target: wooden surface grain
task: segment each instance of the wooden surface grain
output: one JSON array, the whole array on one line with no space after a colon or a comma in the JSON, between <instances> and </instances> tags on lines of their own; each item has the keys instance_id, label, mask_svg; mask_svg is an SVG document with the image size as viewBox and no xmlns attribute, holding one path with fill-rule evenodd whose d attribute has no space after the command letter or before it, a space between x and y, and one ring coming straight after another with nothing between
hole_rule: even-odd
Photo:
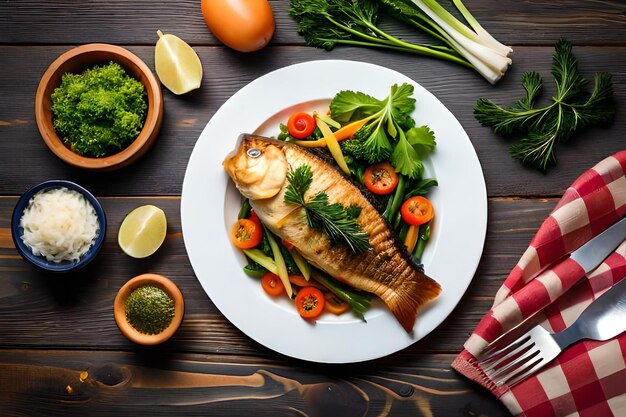
<instances>
[{"instance_id":1,"label":"wooden surface grain","mask_svg":"<svg viewBox=\"0 0 626 417\"><path fill-rule=\"evenodd\" d=\"M0 416L104 416L119 415L250 416L508 416L508 411L489 393L455 373L449 366L469 334L491 305L493 296L563 192L585 169L625 147L626 123L621 114L626 103L626 6L623 1L571 0L466 0L466 5L496 38L514 47L514 64L495 88L471 71L446 62L379 50L344 47L329 52L304 46L287 11L288 1L270 0L276 20L276 33L269 46L253 54L240 54L222 46L205 27L197 0L162 2L109 0L59 1L10 0L0 3L0 294ZM187 160L204 126L230 96L257 77L283 66L318 59L349 59L379 64L406 74L437 96L458 119L467 132L481 162L488 193L488 231L482 258L470 287L450 316L430 335L400 352L367 363L333 366L308 363L282 356L255 342L229 323L202 290L186 255L180 222L180 198ZM139 55L153 71L156 30L178 35L193 46L203 63L204 77L201 89L180 97L164 89L165 115L162 130L152 150L132 166L110 173L90 173L67 166L46 149L34 121L34 97L40 77L55 58L75 45L92 42L116 43ZM554 93L549 72L554 43L563 36L573 42L583 75L590 77L599 70L613 73L618 114L611 128L584 129L568 143L557 145L558 166L546 175L524 168L507 154L510 142L479 125L472 114L473 104L482 96L507 105L523 95L519 79L526 70L538 70L547 81L542 101ZM71 179L90 189L102 202L109 220L105 245L97 259L81 272L61 277L38 272L17 255L10 233L11 214L20 194L35 183L54 178ZM160 273L173 279L184 293L187 309L181 328L171 340L157 347L141 348L122 337L113 320L112 302L119 287L130 278L144 272ZM117 247L116 234L123 217L134 207L152 203L164 209L169 221L165 244L154 256L141 260L129 258ZM381 26L403 39L423 41L424 37L382 15Z\"/></svg>"}]
</instances>

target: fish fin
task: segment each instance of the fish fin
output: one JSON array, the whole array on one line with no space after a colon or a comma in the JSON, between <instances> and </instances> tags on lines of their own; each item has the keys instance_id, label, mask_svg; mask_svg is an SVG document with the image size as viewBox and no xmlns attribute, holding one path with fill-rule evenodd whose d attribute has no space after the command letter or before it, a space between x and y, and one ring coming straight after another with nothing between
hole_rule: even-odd
<instances>
[{"instance_id":1,"label":"fish fin","mask_svg":"<svg viewBox=\"0 0 626 417\"><path fill-rule=\"evenodd\" d=\"M425 275L417 272L414 279L408 280L402 285L389 292L383 299L392 313L408 333L412 332L419 310L427 304L437 298L441 291L441 287L437 282Z\"/></svg>"}]
</instances>

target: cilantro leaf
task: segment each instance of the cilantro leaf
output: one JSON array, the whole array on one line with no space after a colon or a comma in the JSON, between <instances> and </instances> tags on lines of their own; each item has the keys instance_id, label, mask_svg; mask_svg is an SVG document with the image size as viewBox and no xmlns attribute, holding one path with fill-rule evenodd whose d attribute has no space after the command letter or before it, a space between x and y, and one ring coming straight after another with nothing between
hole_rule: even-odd
<instances>
[{"instance_id":1,"label":"cilantro leaf","mask_svg":"<svg viewBox=\"0 0 626 417\"><path fill-rule=\"evenodd\" d=\"M391 85L389 94L384 100L380 101L364 93L345 91L340 92L331 103L331 112L334 119L347 122L366 117L371 118L356 133L355 138L341 143L342 152L355 158L365 161L370 164L389 160L398 173L414 178L419 177L423 171L423 165L420 156L432 151L436 144L433 132L426 126L416 128L412 115L415 109L414 86L408 83Z\"/></svg>"},{"instance_id":2,"label":"cilantro leaf","mask_svg":"<svg viewBox=\"0 0 626 417\"><path fill-rule=\"evenodd\" d=\"M401 134L397 142L390 159L391 163L398 173L405 175L411 178L417 178L421 176L423 171L423 164L417 152L408 140L404 134Z\"/></svg>"},{"instance_id":3,"label":"cilantro leaf","mask_svg":"<svg viewBox=\"0 0 626 417\"><path fill-rule=\"evenodd\" d=\"M331 117L338 122L347 122L351 120L356 120L364 118L379 111L384 103L364 93L347 90L343 90L336 94L329 106L331 113Z\"/></svg>"},{"instance_id":4,"label":"cilantro leaf","mask_svg":"<svg viewBox=\"0 0 626 417\"><path fill-rule=\"evenodd\" d=\"M391 88L391 92L388 99L391 110L391 115L394 121L402 128L406 130L415 126L415 122L411 115L415 109L415 100L412 96L414 92L414 88L412 84L404 83L399 86L395 83Z\"/></svg>"},{"instance_id":5,"label":"cilantro leaf","mask_svg":"<svg viewBox=\"0 0 626 417\"><path fill-rule=\"evenodd\" d=\"M424 153L431 152L436 148L436 142L434 132L427 126L423 126L410 129L406 132L406 136L408 141L416 150L416 151Z\"/></svg>"}]
</instances>

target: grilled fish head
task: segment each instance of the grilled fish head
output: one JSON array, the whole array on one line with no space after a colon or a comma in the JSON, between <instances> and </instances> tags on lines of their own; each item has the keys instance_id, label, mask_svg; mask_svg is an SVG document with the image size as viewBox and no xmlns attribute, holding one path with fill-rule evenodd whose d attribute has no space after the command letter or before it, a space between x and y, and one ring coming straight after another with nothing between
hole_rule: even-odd
<instances>
[{"instance_id":1,"label":"grilled fish head","mask_svg":"<svg viewBox=\"0 0 626 417\"><path fill-rule=\"evenodd\" d=\"M252 200L271 198L278 194L286 180L288 169L288 163L280 144L276 141L256 136L244 134L238 140L239 145L233 153L229 154L223 162L223 166L243 196Z\"/></svg>"}]
</instances>

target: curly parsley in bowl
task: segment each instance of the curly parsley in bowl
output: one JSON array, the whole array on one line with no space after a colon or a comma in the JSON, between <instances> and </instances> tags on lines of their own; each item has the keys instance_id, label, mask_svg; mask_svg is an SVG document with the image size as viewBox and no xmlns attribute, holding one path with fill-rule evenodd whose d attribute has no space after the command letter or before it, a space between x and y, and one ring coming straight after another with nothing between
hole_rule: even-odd
<instances>
[{"instance_id":1,"label":"curly parsley in bowl","mask_svg":"<svg viewBox=\"0 0 626 417\"><path fill-rule=\"evenodd\" d=\"M102 157L116 153L128 146L140 133L146 117L147 110L146 89L142 83L128 75L119 64L111 62L106 65L92 67L80 74L64 73L60 86L51 94L52 102L53 126L63 141L73 152L90 157Z\"/></svg>"}]
</instances>

